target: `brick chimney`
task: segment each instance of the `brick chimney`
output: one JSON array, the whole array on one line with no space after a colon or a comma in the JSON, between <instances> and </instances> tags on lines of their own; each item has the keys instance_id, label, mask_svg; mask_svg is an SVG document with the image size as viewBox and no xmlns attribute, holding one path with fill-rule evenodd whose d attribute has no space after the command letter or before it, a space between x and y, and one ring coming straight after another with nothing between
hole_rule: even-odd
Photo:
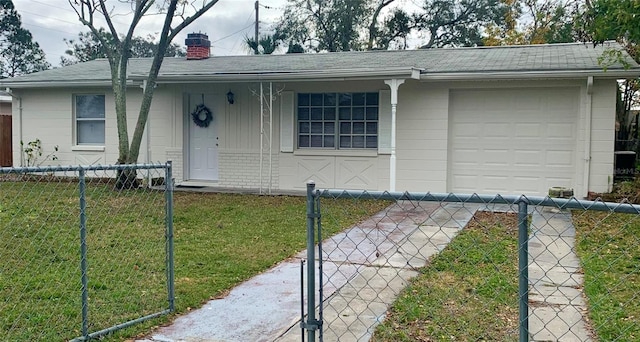
<instances>
[{"instance_id":1,"label":"brick chimney","mask_svg":"<svg viewBox=\"0 0 640 342\"><path fill-rule=\"evenodd\" d=\"M205 59L210 57L210 42L207 35L202 33L189 33L185 42L186 47L187 45L187 60L194 60Z\"/></svg>"}]
</instances>

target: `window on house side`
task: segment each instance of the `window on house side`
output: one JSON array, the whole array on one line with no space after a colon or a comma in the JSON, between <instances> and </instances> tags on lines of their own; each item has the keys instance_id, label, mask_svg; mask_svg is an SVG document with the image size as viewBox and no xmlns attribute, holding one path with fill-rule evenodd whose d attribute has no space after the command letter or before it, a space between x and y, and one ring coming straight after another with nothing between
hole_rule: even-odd
<instances>
[{"instance_id":1,"label":"window on house side","mask_svg":"<svg viewBox=\"0 0 640 342\"><path fill-rule=\"evenodd\" d=\"M81 145L104 145L105 141L105 95L83 95L74 95L74 103L76 127L76 144Z\"/></svg>"},{"instance_id":2,"label":"window on house side","mask_svg":"<svg viewBox=\"0 0 640 342\"><path fill-rule=\"evenodd\" d=\"M378 147L378 117L379 101L378 93L299 93L297 101L297 126L298 148L357 149L374 149Z\"/></svg>"}]
</instances>

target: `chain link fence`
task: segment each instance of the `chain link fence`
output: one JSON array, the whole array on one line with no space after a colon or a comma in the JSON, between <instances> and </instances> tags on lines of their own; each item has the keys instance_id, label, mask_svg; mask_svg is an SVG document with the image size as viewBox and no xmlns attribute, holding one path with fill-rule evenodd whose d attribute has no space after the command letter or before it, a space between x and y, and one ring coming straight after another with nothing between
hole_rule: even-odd
<instances>
[{"instance_id":1,"label":"chain link fence","mask_svg":"<svg viewBox=\"0 0 640 342\"><path fill-rule=\"evenodd\" d=\"M309 185L307 211L308 241L307 260L315 260L305 268L301 328L302 340L315 341L632 341L640 339L640 205L622 204L536 197L492 196L420 193L363 192L328 190L317 191ZM321 204L344 198L360 201L373 199L388 202L386 209L334 236L323 237L323 229L339 223L332 218L337 214Z\"/></svg>"},{"instance_id":2,"label":"chain link fence","mask_svg":"<svg viewBox=\"0 0 640 342\"><path fill-rule=\"evenodd\" d=\"M171 180L171 163L166 164L24 168L0 168L0 313L0 341L35 341L88 340L169 312L173 309L172 185ZM133 188L118 190L115 180L119 173L136 174L138 180Z\"/></svg>"}]
</instances>

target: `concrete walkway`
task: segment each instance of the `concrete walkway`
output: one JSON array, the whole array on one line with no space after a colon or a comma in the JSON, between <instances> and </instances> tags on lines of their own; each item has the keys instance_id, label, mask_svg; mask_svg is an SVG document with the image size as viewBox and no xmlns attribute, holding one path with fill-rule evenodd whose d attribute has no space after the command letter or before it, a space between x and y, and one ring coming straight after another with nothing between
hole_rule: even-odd
<instances>
[{"instance_id":1,"label":"concrete walkway","mask_svg":"<svg viewBox=\"0 0 640 342\"><path fill-rule=\"evenodd\" d=\"M409 202L401 202L386 209L354 227L323 241L324 258L323 271L326 283L323 289L324 304L325 341L368 341L375 327L384 317L387 309L399 293L417 273L415 269L424 266L429 258L443 249L467 223L478 208L489 209L479 205L452 203L421 203L418 208ZM300 292L301 261L306 258L306 251L289 260L284 261L271 269L235 287L226 297L210 301L201 308L179 317L169 326L160 328L141 342L296 341L301 341L300 317L301 313ZM532 212L532 234L529 245L531 258L530 280L532 292L530 296L531 307L530 329L533 341L588 341L587 330L581 315L585 305L577 285L583 280L576 275L577 259L573 253L573 227L568 213L539 212L542 208ZM491 206L490 210L503 211L508 207ZM331 322L330 329L325 325Z\"/></svg>"},{"instance_id":2,"label":"concrete walkway","mask_svg":"<svg viewBox=\"0 0 640 342\"><path fill-rule=\"evenodd\" d=\"M575 228L572 223L571 214L567 211L561 211L554 208L548 208L538 207L532 216L530 239L528 244L530 257L529 274L530 292L529 296L530 308L530 316L529 320L531 341L591 341L590 330L584 316L587 311L585 298L582 292L583 276L580 271L580 265L579 260L575 253Z\"/></svg>"}]
</instances>

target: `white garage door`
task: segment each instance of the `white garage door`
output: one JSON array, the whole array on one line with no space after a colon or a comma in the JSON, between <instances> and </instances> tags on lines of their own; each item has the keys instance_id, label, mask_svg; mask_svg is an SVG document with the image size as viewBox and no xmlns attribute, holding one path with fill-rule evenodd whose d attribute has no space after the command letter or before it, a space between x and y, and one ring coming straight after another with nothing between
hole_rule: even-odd
<instances>
[{"instance_id":1,"label":"white garage door","mask_svg":"<svg viewBox=\"0 0 640 342\"><path fill-rule=\"evenodd\" d=\"M450 95L449 178L449 191L467 193L545 195L551 186L575 187L576 167L577 124L579 108L579 88L528 88L524 89L501 89L452 91Z\"/></svg>"}]
</instances>

